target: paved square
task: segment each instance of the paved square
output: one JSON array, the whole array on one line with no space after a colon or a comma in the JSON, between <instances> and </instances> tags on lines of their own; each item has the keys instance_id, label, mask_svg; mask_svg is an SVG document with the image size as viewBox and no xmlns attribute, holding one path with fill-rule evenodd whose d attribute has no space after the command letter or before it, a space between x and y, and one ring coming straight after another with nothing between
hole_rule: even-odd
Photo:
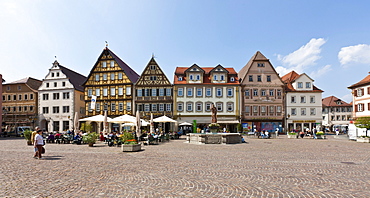
<instances>
[{"instance_id":1,"label":"paved square","mask_svg":"<svg viewBox=\"0 0 370 198\"><path fill-rule=\"evenodd\" d=\"M101 143L92 148L85 145L57 144L46 144L45 160L39 160L33 159L33 148L26 145L25 139L13 138L1 138L0 197L369 197L370 181L369 173L370 167L370 143L359 143L342 138L338 139L331 135L325 140L301 139L289 139L285 136L280 135L278 139L246 139L248 143L233 145L197 145L184 143L185 140L172 140L168 143L157 145L144 146L145 151L129 153L123 153L119 147L109 147Z\"/></svg>"}]
</instances>

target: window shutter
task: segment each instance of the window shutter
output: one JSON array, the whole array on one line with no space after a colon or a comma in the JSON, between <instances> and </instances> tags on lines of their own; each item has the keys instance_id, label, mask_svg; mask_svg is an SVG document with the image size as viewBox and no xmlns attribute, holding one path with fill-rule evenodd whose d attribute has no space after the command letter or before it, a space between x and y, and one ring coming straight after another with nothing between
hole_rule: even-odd
<instances>
[{"instance_id":1,"label":"window shutter","mask_svg":"<svg viewBox=\"0 0 370 198\"><path fill-rule=\"evenodd\" d=\"M355 112L358 112L358 105L355 105Z\"/></svg>"},{"instance_id":2,"label":"window shutter","mask_svg":"<svg viewBox=\"0 0 370 198\"><path fill-rule=\"evenodd\" d=\"M368 109L370 112L370 103L366 104L368 105Z\"/></svg>"},{"instance_id":3,"label":"window shutter","mask_svg":"<svg viewBox=\"0 0 370 198\"><path fill-rule=\"evenodd\" d=\"M367 90L367 94L370 95L370 87L368 87Z\"/></svg>"},{"instance_id":4,"label":"window shutter","mask_svg":"<svg viewBox=\"0 0 370 198\"><path fill-rule=\"evenodd\" d=\"M357 90L354 90L354 96L357 97Z\"/></svg>"}]
</instances>

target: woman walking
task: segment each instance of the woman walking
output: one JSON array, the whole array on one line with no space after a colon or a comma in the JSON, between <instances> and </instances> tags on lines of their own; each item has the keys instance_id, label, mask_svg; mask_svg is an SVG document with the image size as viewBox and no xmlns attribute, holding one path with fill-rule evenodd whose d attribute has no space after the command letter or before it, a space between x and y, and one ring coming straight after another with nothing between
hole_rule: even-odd
<instances>
[{"instance_id":1,"label":"woman walking","mask_svg":"<svg viewBox=\"0 0 370 198\"><path fill-rule=\"evenodd\" d=\"M35 140L34 142L34 146L37 150L34 156L34 158L42 160L44 159L41 155L44 143L42 135L42 130L39 129L38 131L37 129L37 133L34 140Z\"/></svg>"}]
</instances>

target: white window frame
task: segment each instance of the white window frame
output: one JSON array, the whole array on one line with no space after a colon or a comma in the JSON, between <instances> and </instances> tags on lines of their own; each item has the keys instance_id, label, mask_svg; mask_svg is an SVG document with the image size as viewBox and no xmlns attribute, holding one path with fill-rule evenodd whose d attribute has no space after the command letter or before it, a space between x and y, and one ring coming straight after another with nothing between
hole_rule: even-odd
<instances>
[{"instance_id":1,"label":"white window frame","mask_svg":"<svg viewBox=\"0 0 370 198\"><path fill-rule=\"evenodd\" d=\"M159 105L159 111L162 112L164 111L164 105L165 104L161 103Z\"/></svg>"},{"instance_id":2,"label":"white window frame","mask_svg":"<svg viewBox=\"0 0 370 198\"><path fill-rule=\"evenodd\" d=\"M108 96L108 89L107 88L103 88L103 96Z\"/></svg>"},{"instance_id":3,"label":"white window frame","mask_svg":"<svg viewBox=\"0 0 370 198\"><path fill-rule=\"evenodd\" d=\"M166 106L166 111L170 111L168 112L172 111L172 105L169 103L167 103Z\"/></svg>"},{"instance_id":4,"label":"white window frame","mask_svg":"<svg viewBox=\"0 0 370 198\"><path fill-rule=\"evenodd\" d=\"M152 104L152 111L155 112L159 109L157 109L157 104Z\"/></svg>"},{"instance_id":5,"label":"white window frame","mask_svg":"<svg viewBox=\"0 0 370 198\"><path fill-rule=\"evenodd\" d=\"M159 96L164 96L164 88L160 88L159 91Z\"/></svg>"},{"instance_id":6,"label":"white window frame","mask_svg":"<svg viewBox=\"0 0 370 198\"><path fill-rule=\"evenodd\" d=\"M228 112L232 112L234 109L234 104L232 102L228 102L227 105L227 110Z\"/></svg>"},{"instance_id":7,"label":"white window frame","mask_svg":"<svg viewBox=\"0 0 370 198\"><path fill-rule=\"evenodd\" d=\"M95 76L95 81L99 82L100 80L100 76L101 75L97 74Z\"/></svg>"},{"instance_id":8,"label":"white window frame","mask_svg":"<svg viewBox=\"0 0 370 198\"><path fill-rule=\"evenodd\" d=\"M107 67L106 61L102 61L102 67L105 68Z\"/></svg>"},{"instance_id":9,"label":"white window frame","mask_svg":"<svg viewBox=\"0 0 370 198\"><path fill-rule=\"evenodd\" d=\"M182 97L183 95L183 88L178 88L178 96Z\"/></svg>"},{"instance_id":10,"label":"white window frame","mask_svg":"<svg viewBox=\"0 0 370 198\"><path fill-rule=\"evenodd\" d=\"M232 97L234 95L233 92L233 88L228 88L227 91L227 95L228 97Z\"/></svg>"},{"instance_id":11,"label":"white window frame","mask_svg":"<svg viewBox=\"0 0 370 198\"><path fill-rule=\"evenodd\" d=\"M131 111L132 110L132 106L131 102L126 102L126 109L127 111Z\"/></svg>"},{"instance_id":12,"label":"white window frame","mask_svg":"<svg viewBox=\"0 0 370 198\"><path fill-rule=\"evenodd\" d=\"M223 103L216 103L216 108L218 112L222 112L223 110Z\"/></svg>"},{"instance_id":13,"label":"white window frame","mask_svg":"<svg viewBox=\"0 0 370 198\"><path fill-rule=\"evenodd\" d=\"M172 94L171 95L172 91L171 93L171 88L166 88L166 96L171 96Z\"/></svg>"},{"instance_id":14,"label":"white window frame","mask_svg":"<svg viewBox=\"0 0 370 198\"><path fill-rule=\"evenodd\" d=\"M186 111L191 112L193 111L193 103L189 102L187 103L186 104Z\"/></svg>"},{"instance_id":15,"label":"white window frame","mask_svg":"<svg viewBox=\"0 0 370 198\"><path fill-rule=\"evenodd\" d=\"M303 83L302 82L298 82L297 85L298 88L303 88Z\"/></svg>"},{"instance_id":16,"label":"white window frame","mask_svg":"<svg viewBox=\"0 0 370 198\"><path fill-rule=\"evenodd\" d=\"M115 80L115 75L116 74L112 73L110 75L110 80Z\"/></svg>"},{"instance_id":17,"label":"white window frame","mask_svg":"<svg viewBox=\"0 0 370 198\"><path fill-rule=\"evenodd\" d=\"M157 96L157 89L156 88L152 88L151 95L153 96Z\"/></svg>"},{"instance_id":18,"label":"white window frame","mask_svg":"<svg viewBox=\"0 0 370 198\"><path fill-rule=\"evenodd\" d=\"M203 89L201 88L197 88L197 95L195 96L200 97L202 96L202 93Z\"/></svg>"},{"instance_id":19,"label":"white window frame","mask_svg":"<svg viewBox=\"0 0 370 198\"><path fill-rule=\"evenodd\" d=\"M137 89L137 95L138 97L142 97L142 89Z\"/></svg>"},{"instance_id":20,"label":"white window frame","mask_svg":"<svg viewBox=\"0 0 370 198\"><path fill-rule=\"evenodd\" d=\"M187 88L187 96L192 97L193 95L193 88Z\"/></svg>"},{"instance_id":21,"label":"white window frame","mask_svg":"<svg viewBox=\"0 0 370 198\"><path fill-rule=\"evenodd\" d=\"M121 113L123 110L123 103L121 102L119 103L118 104L118 109Z\"/></svg>"},{"instance_id":22,"label":"white window frame","mask_svg":"<svg viewBox=\"0 0 370 198\"><path fill-rule=\"evenodd\" d=\"M90 96L91 98L93 90L90 88L87 90L87 94L89 98Z\"/></svg>"},{"instance_id":23,"label":"white window frame","mask_svg":"<svg viewBox=\"0 0 370 198\"><path fill-rule=\"evenodd\" d=\"M116 92L115 94L115 88L111 88L110 90L110 94L111 96L115 96Z\"/></svg>"},{"instance_id":24,"label":"white window frame","mask_svg":"<svg viewBox=\"0 0 370 198\"><path fill-rule=\"evenodd\" d=\"M196 110L197 112L201 112L202 110L202 106L204 105L200 102L197 102L196 105Z\"/></svg>"},{"instance_id":25,"label":"white window frame","mask_svg":"<svg viewBox=\"0 0 370 198\"><path fill-rule=\"evenodd\" d=\"M112 59L110 62L110 67L112 67L113 69L114 65L114 61Z\"/></svg>"},{"instance_id":26,"label":"white window frame","mask_svg":"<svg viewBox=\"0 0 370 198\"><path fill-rule=\"evenodd\" d=\"M118 79L121 80L123 79L123 75L120 71L120 73L118 73Z\"/></svg>"},{"instance_id":27,"label":"white window frame","mask_svg":"<svg viewBox=\"0 0 370 198\"><path fill-rule=\"evenodd\" d=\"M119 87L118 90L118 95L121 96L123 95L123 87Z\"/></svg>"},{"instance_id":28,"label":"white window frame","mask_svg":"<svg viewBox=\"0 0 370 198\"><path fill-rule=\"evenodd\" d=\"M212 88L206 88L206 95L207 97L211 97L212 95Z\"/></svg>"},{"instance_id":29,"label":"white window frame","mask_svg":"<svg viewBox=\"0 0 370 198\"><path fill-rule=\"evenodd\" d=\"M216 91L216 97L222 97L223 95L222 90L223 92L222 88L217 88Z\"/></svg>"},{"instance_id":30,"label":"white window frame","mask_svg":"<svg viewBox=\"0 0 370 198\"><path fill-rule=\"evenodd\" d=\"M126 88L126 95L128 96L132 94L131 91L131 87L129 86L127 87Z\"/></svg>"},{"instance_id":31,"label":"white window frame","mask_svg":"<svg viewBox=\"0 0 370 198\"><path fill-rule=\"evenodd\" d=\"M182 113L183 109L183 103L177 103L177 111L181 111Z\"/></svg>"},{"instance_id":32,"label":"white window frame","mask_svg":"<svg viewBox=\"0 0 370 198\"><path fill-rule=\"evenodd\" d=\"M306 88L311 88L311 82L306 82Z\"/></svg>"}]
</instances>

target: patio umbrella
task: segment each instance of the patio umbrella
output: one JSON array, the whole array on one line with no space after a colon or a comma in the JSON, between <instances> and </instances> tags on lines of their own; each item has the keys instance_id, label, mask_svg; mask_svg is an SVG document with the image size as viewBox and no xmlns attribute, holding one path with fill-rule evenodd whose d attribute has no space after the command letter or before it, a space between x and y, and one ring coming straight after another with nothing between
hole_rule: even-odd
<instances>
[{"instance_id":1,"label":"patio umbrella","mask_svg":"<svg viewBox=\"0 0 370 198\"><path fill-rule=\"evenodd\" d=\"M108 126L107 115L107 111L105 111L104 114L103 127L104 125L103 132L104 134L108 132Z\"/></svg>"},{"instance_id":2,"label":"patio umbrella","mask_svg":"<svg viewBox=\"0 0 370 198\"><path fill-rule=\"evenodd\" d=\"M156 122L160 122L164 123L169 122L177 122L177 121L170 118L164 115L164 116L159 117L154 119L153 121ZM165 124L164 126L164 132L165 130Z\"/></svg>"},{"instance_id":3,"label":"patio umbrella","mask_svg":"<svg viewBox=\"0 0 370 198\"><path fill-rule=\"evenodd\" d=\"M74 135L78 133L79 127L79 123L78 118L79 116L77 111L75 112L74 121Z\"/></svg>"},{"instance_id":4,"label":"patio umbrella","mask_svg":"<svg viewBox=\"0 0 370 198\"><path fill-rule=\"evenodd\" d=\"M78 120L80 121L95 122L103 122L104 120L104 115L98 114L100 115L97 115L81 119ZM107 117L107 122L111 122L112 119L109 117Z\"/></svg>"},{"instance_id":5,"label":"patio umbrella","mask_svg":"<svg viewBox=\"0 0 370 198\"><path fill-rule=\"evenodd\" d=\"M153 119L153 115L151 112L150 126L150 132L151 134L154 133L154 124Z\"/></svg>"},{"instance_id":6,"label":"patio umbrella","mask_svg":"<svg viewBox=\"0 0 370 198\"><path fill-rule=\"evenodd\" d=\"M139 138L141 135L141 131L140 129L141 125L141 121L139 111L137 111L136 114L136 133L138 140L140 140Z\"/></svg>"},{"instance_id":7,"label":"patio umbrella","mask_svg":"<svg viewBox=\"0 0 370 198\"><path fill-rule=\"evenodd\" d=\"M182 122L184 123L179 124L179 126L192 126L192 124L187 122Z\"/></svg>"},{"instance_id":8,"label":"patio umbrella","mask_svg":"<svg viewBox=\"0 0 370 198\"><path fill-rule=\"evenodd\" d=\"M112 118L110 122L115 123L136 123L136 117L129 115L126 114L122 115L113 119Z\"/></svg>"}]
</instances>

